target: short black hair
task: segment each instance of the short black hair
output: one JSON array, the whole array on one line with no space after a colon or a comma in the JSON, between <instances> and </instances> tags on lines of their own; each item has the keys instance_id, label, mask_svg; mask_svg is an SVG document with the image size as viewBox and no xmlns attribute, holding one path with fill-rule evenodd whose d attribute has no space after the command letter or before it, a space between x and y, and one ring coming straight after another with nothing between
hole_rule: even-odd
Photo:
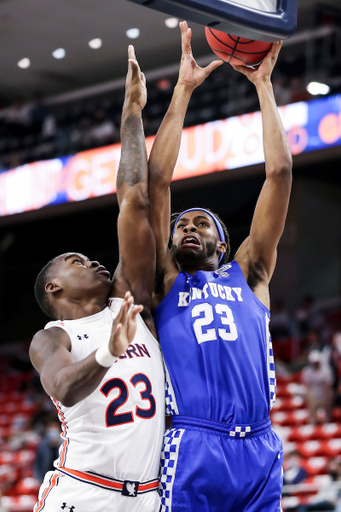
<instances>
[{"instance_id":1,"label":"short black hair","mask_svg":"<svg viewBox=\"0 0 341 512\"><path fill-rule=\"evenodd\" d=\"M34 289L35 297L40 307L44 313L48 316L53 319L57 319L56 313L49 300L45 287L48 282L50 275L50 270L57 258L54 258L45 265L39 273L37 277L35 282Z\"/></svg>"},{"instance_id":2,"label":"short black hair","mask_svg":"<svg viewBox=\"0 0 341 512\"><path fill-rule=\"evenodd\" d=\"M230 239L228 231L226 225L218 215L208 208L204 208L217 219L221 226L223 230L225 242L227 247L225 252L219 264L220 267L228 262L231 249L230 244ZM180 212L171 214L170 227L169 249L172 245L174 226L175 228L175 223L177 219L184 212Z\"/></svg>"}]
</instances>

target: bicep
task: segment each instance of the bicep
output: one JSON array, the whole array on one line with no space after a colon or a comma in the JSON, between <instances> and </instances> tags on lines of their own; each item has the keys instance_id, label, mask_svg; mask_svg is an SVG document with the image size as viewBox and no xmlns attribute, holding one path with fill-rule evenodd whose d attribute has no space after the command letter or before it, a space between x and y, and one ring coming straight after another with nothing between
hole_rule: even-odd
<instances>
[{"instance_id":1,"label":"bicep","mask_svg":"<svg viewBox=\"0 0 341 512\"><path fill-rule=\"evenodd\" d=\"M40 375L41 382L46 392L51 396L55 396L56 392L56 384L59 371L68 366L72 365L74 361L70 352L67 347L69 340L68 336L65 332L58 328L54 328L38 332L33 339L30 348L30 357L33 365ZM56 331L61 331L60 333Z\"/></svg>"},{"instance_id":2,"label":"bicep","mask_svg":"<svg viewBox=\"0 0 341 512\"><path fill-rule=\"evenodd\" d=\"M260 262L263 265L269 281L274 270L276 259L276 249L284 228L288 208L291 186L291 177L288 173L284 172L266 179L257 202L252 222L248 244L248 252L251 263L255 264Z\"/></svg>"}]
</instances>

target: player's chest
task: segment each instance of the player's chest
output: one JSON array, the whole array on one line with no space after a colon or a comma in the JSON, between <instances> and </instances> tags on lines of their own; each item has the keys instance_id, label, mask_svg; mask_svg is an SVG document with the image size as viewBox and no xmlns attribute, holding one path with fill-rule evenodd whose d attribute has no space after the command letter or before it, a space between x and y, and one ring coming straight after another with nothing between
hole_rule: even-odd
<instances>
[{"instance_id":1,"label":"player's chest","mask_svg":"<svg viewBox=\"0 0 341 512\"><path fill-rule=\"evenodd\" d=\"M262 313L260 319L260 311L245 289L237 282L225 279L212 281L200 282L200 280L184 284L183 289L178 289L172 298L172 310L173 314L170 323L175 319L179 328L190 332L198 345L211 341L233 342L244 338L245 331L250 327L264 321Z\"/></svg>"}]
</instances>

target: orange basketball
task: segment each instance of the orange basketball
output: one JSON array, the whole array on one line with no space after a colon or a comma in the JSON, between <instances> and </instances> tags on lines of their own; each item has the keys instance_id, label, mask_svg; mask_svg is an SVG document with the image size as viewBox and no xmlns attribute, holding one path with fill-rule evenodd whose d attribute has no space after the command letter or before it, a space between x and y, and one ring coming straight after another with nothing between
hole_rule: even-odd
<instances>
[{"instance_id":1,"label":"orange basketball","mask_svg":"<svg viewBox=\"0 0 341 512\"><path fill-rule=\"evenodd\" d=\"M253 66L260 64L270 50L272 43L253 40L248 39L232 35L206 27L205 30L207 41L214 53L221 59L229 63L237 65Z\"/></svg>"}]
</instances>

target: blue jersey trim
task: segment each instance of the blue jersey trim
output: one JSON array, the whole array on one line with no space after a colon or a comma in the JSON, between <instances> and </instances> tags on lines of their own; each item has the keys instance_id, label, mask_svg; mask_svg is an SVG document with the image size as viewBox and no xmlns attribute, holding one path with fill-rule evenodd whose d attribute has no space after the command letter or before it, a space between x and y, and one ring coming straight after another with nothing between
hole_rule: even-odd
<instances>
[{"instance_id":1,"label":"blue jersey trim","mask_svg":"<svg viewBox=\"0 0 341 512\"><path fill-rule=\"evenodd\" d=\"M239 439L256 435L269 431L271 427L271 422L269 418L265 418L257 423L251 424L231 424L201 418L197 418L186 416L177 415L172 418L172 428L181 428L193 430L198 430L213 434L225 435L230 438Z\"/></svg>"}]
</instances>

